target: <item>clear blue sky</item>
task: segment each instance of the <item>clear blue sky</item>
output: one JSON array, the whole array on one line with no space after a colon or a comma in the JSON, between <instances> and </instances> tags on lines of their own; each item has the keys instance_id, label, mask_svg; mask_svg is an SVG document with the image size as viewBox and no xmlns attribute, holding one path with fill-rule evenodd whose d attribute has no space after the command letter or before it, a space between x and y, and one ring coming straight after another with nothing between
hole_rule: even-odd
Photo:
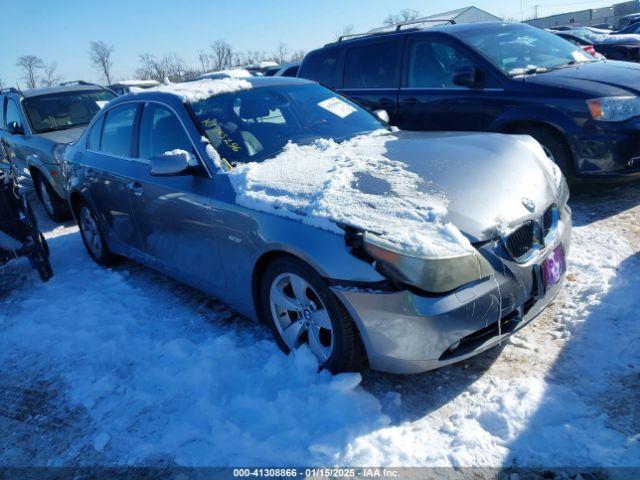
<instances>
[{"instance_id":1,"label":"clear blue sky","mask_svg":"<svg viewBox=\"0 0 640 480\"><path fill-rule=\"evenodd\" d=\"M499 16L520 18L521 4L520 0L451 0L444 2L425 0L235 0L228 1L203 0L0 0L3 22L0 31L0 79L8 86L22 80L15 65L18 55L36 54L46 62L57 61L59 73L67 80L78 79L101 80L89 63L88 49L90 41L101 40L116 47L113 57L115 78L131 77L138 63L137 54L148 52L160 55L174 51L190 64L196 65L198 51L205 48L215 39L223 38L237 50L274 51L280 41L286 42L290 50L310 50L333 39L343 26L352 24L357 32L379 26L386 15L407 8L414 9L425 15L473 5ZM546 0L522 0L524 15L530 15L533 5L539 5L539 15L610 5L612 1Z\"/></svg>"}]
</instances>

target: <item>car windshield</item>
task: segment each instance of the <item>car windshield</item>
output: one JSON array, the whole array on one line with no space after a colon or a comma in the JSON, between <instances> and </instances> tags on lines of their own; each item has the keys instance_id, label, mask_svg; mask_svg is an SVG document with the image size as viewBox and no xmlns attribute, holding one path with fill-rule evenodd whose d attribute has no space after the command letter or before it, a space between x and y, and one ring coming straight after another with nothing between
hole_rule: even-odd
<instances>
[{"instance_id":1,"label":"car windshield","mask_svg":"<svg viewBox=\"0 0 640 480\"><path fill-rule=\"evenodd\" d=\"M107 90L96 90L94 91L75 91L56 93L26 98L23 102L32 130L36 133L44 133L52 131L61 130L87 125L102 106L115 97L113 93Z\"/></svg>"},{"instance_id":2,"label":"car windshield","mask_svg":"<svg viewBox=\"0 0 640 480\"><path fill-rule=\"evenodd\" d=\"M316 84L288 85L266 86L219 95L193 103L192 107L196 116L219 155L230 165L238 163L260 161L278 154L290 142L302 145L310 143L320 138L331 139L338 142L387 127L369 112L331 90Z\"/></svg>"},{"instance_id":3,"label":"car windshield","mask_svg":"<svg viewBox=\"0 0 640 480\"><path fill-rule=\"evenodd\" d=\"M458 32L458 36L488 58L497 66L507 74L513 76L528 74L541 73L566 66L582 63L597 61L590 55L569 42L549 32L524 24L506 24L495 29L470 30Z\"/></svg>"}]
</instances>

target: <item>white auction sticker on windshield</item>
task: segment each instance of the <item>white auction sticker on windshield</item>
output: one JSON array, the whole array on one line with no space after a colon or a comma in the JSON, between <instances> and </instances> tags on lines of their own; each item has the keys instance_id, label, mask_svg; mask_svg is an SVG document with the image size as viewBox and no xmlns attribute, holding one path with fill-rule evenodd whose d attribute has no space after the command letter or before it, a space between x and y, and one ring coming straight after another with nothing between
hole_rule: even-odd
<instances>
[{"instance_id":1,"label":"white auction sticker on windshield","mask_svg":"<svg viewBox=\"0 0 640 480\"><path fill-rule=\"evenodd\" d=\"M101 109L109 102L107 101L96 101L97 106Z\"/></svg>"},{"instance_id":2,"label":"white auction sticker on windshield","mask_svg":"<svg viewBox=\"0 0 640 480\"><path fill-rule=\"evenodd\" d=\"M334 97L318 103L318 107L319 106L341 118L344 118L356 111L356 109L347 103L336 97Z\"/></svg>"}]
</instances>

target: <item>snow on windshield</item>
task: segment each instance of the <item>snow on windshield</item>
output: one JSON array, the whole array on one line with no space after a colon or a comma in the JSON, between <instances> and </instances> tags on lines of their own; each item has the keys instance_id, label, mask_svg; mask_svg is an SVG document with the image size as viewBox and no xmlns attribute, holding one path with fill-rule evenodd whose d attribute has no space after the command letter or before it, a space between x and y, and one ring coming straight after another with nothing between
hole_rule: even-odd
<instances>
[{"instance_id":1,"label":"snow on windshield","mask_svg":"<svg viewBox=\"0 0 640 480\"><path fill-rule=\"evenodd\" d=\"M409 169L407 164L387 158L385 154L390 143L398 140L382 131L360 136L342 143L320 138L310 145L288 144L280 154L263 162L241 164L227 173L237 194L237 202L248 208L298 220L306 224L339 233L343 232L336 224L341 223L374 233L394 249L424 257L461 255L470 252L472 248L467 238L452 224L442 222L448 210L446 198L430 189L422 177Z\"/></svg>"},{"instance_id":2,"label":"snow on windshield","mask_svg":"<svg viewBox=\"0 0 640 480\"><path fill-rule=\"evenodd\" d=\"M224 78L222 79L206 79L181 83L171 83L167 85L162 85L144 90L144 92L155 92L153 91L168 93L175 95L183 99L184 101L193 102L206 99L219 94L233 92L245 89L252 89L251 84L246 80L231 78Z\"/></svg>"}]
</instances>

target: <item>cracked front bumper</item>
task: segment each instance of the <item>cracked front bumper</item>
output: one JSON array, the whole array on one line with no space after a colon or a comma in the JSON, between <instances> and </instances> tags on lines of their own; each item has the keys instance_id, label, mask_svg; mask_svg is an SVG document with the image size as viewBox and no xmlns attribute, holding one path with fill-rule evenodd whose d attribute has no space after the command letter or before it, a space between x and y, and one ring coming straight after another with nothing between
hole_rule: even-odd
<instances>
[{"instance_id":1,"label":"cracked front bumper","mask_svg":"<svg viewBox=\"0 0 640 480\"><path fill-rule=\"evenodd\" d=\"M372 369L401 374L419 373L460 361L478 354L494 346L529 323L554 299L561 287L564 277L556 284L544 289L539 271L541 262L560 244L566 253L570 252L571 212L566 208L562 227L553 244L548 246L536 259L526 264L518 264L510 260L503 248L498 244L484 246L493 263L501 266L492 277L461 288L444 296L425 296L406 291L382 292L333 287L333 291L343 303L358 326Z\"/></svg>"}]
</instances>

